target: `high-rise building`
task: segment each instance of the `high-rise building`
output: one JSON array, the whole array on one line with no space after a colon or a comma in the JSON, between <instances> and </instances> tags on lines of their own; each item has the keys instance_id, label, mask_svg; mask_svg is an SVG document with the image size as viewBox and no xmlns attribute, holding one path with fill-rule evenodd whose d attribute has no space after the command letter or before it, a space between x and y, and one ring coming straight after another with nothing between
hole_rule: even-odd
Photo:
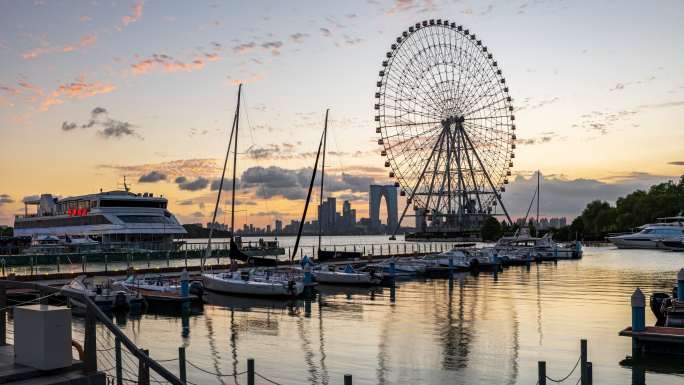
<instances>
[{"instance_id":1,"label":"high-rise building","mask_svg":"<svg viewBox=\"0 0 684 385\"><path fill-rule=\"evenodd\" d=\"M282 233L283 229L283 222L280 220L276 219L275 222L275 232L278 234Z\"/></svg>"},{"instance_id":2,"label":"high-rise building","mask_svg":"<svg viewBox=\"0 0 684 385\"><path fill-rule=\"evenodd\" d=\"M337 221L336 204L336 198L331 197L318 206L318 220L320 224L321 230L325 233L330 233L335 231L335 225Z\"/></svg>"},{"instance_id":3,"label":"high-rise building","mask_svg":"<svg viewBox=\"0 0 684 385\"><path fill-rule=\"evenodd\" d=\"M387 210L387 221L388 231L392 232L396 228L398 221L398 213L397 188L393 185L370 185L369 202L369 209L371 225L377 228L380 228L380 208L381 200L384 196Z\"/></svg>"}]
</instances>

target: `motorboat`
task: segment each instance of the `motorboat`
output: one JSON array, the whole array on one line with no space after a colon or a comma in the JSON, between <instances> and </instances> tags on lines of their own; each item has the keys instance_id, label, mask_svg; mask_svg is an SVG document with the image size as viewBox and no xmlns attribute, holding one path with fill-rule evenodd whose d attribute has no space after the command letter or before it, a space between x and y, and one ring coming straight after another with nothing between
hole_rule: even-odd
<instances>
[{"instance_id":1,"label":"motorboat","mask_svg":"<svg viewBox=\"0 0 684 385\"><path fill-rule=\"evenodd\" d=\"M664 249L675 251L684 251L684 238L673 238L669 239L664 239L658 242L657 248Z\"/></svg>"},{"instance_id":2,"label":"motorboat","mask_svg":"<svg viewBox=\"0 0 684 385\"><path fill-rule=\"evenodd\" d=\"M343 270L339 270L336 265L323 265L316 269L312 272L315 280L320 283L327 284L361 285L376 285L381 283L382 277L373 270L367 271L358 271L348 264Z\"/></svg>"},{"instance_id":3,"label":"motorboat","mask_svg":"<svg viewBox=\"0 0 684 385\"><path fill-rule=\"evenodd\" d=\"M531 236L526 228L518 230L514 236L504 237L499 239L494 248L499 255L508 255L514 252L527 252L536 256L538 260L551 259L570 259L581 258L583 254L583 246L579 240L569 244L560 244L554 241L550 232L541 237L535 237Z\"/></svg>"},{"instance_id":4,"label":"motorboat","mask_svg":"<svg viewBox=\"0 0 684 385\"><path fill-rule=\"evenodd\" d=\"M302 280L297 277L291 275L269 270L261 271L254 269L230 272L214 273L204 273L201 275L203 284L205 290L226 294L237 295L274 297L295 297L300 295L304 290L304 284Z\"/></svg>"},{"instance_id":5,"label":"motorboat","mask_svg":"<svg viewBox=\"0 0 684 385\"><path fill-rule=\"evenodd\" d=\"M503 266L510 266L527 265L539 259L536 254L531 250L522 250L510 249L512 250L507 250L498 255L500 261Z\"/></svg>"},{"instance_id":6,"label":"motorboat","mask_svg":"<svg viewBox=\"0 0 684 385\"><path fill-rule=\"evenodd\" d=\"M89 298L99 307L104 311L110 311L125 310L143 306L145 301L142 295L123 286L109 280L101 284L94 284L87 279L85 275L81 275L76 278L64 286L64 288L81 293ZM81 301L71 298L70 299L71 304L78 308L84 308L87 306Z\"/></svg>"},{"instance_id":7,"label":"motorboat","mask_svg":"<svg viewBox=\"0 0 684 385\"><path fill-rule=\"evenodd\" d=\"M421 260L430 265L429 268L451 268L455 270L483 270L492 269L498 267L500 263L495 249L491 248L471 248L467 249L453 248L451 250L437 254L429 255L422 257Z\"/></svg>"},{"instance_id":8,"label":"motorboat","mask_svg":"<svg viewBox=\"0 0 684 385\"><path fill-rule=\"evenodd\" d=\"M681 240L684 236L684 226L680 226L664 224L657 224L655 225L648 225L643 228L639 232L612 236L608 237L609 241L619 248L632 249L656 249L665 247L665 240L670 245L677 246L677 242L669 243L677 239Z\"/></svg>"}]
</instances>

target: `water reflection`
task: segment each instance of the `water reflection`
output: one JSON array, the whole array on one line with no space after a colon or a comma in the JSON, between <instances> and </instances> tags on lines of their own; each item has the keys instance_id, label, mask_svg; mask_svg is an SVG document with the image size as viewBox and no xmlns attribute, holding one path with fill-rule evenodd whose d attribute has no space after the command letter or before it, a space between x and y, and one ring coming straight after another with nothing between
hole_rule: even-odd
<instances>
[{"instance_id":1,"label":"water reflection","mask_svg":"<svg viewBox=\"0 0 684 385\"><path fill-rule=\"evenodd\" d=\"M565 373L576 363L580 338L587 338L595 375L604 384L678 384L683 378L648 367L623 368L618 363L631 351L629 339L617 336L617 331L630 323L629 296L638 284L646 293L669 290L683 260L666 253L625 253L616 250L587 248L584 260L510 268L496 274L484 273L478 275L456 274L450 279L420 280L400 282L395 286L375 289L319 285L316 296L308 300L287 301L236 297L207 293L203 312L176 318L146 314L137 320L121 321L124 331L162 358L174 355L180 345L188 346L188 359L208 369L236 373L243 371L246 358L255 357L259 372L282 383L334 384L342 382L342 373L354 374L354 383L383 384L443 383L493 383L526 384L535 382L537 361L546 359L550 376ZM184 337L177 328L159 327L174 321L189 329L191 337ZM218 377L205 375L199 383L217 383ZM195 381L202 374L194 371ZM649 325L654 322L648 313Z\"/></svg>"}]
</instances>

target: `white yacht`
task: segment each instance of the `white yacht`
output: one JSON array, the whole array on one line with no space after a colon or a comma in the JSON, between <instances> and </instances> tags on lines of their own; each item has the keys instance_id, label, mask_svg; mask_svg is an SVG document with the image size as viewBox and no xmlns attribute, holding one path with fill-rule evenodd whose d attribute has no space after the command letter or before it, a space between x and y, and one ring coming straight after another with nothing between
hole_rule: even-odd
<instances>
[{"instance_id":1,"label":"white yacht","mask_svg":"<svg viewBox=\"0 0 684 385\"><path fill-rule=\"evenodd\" d=\"M59 198L49 194L43 194L37 199L25 200L25 214L15 216L14 235L28 237L37 240L47 237L62 237L67 240L80 238L98 241L104 249L118 248L167 249L175 247L174 239L186 233L184 228L167 208L167 199L150 193L137 194L130 192L127 187L124 191L113 191L63 198ZM35 212L29 213L29 206L36 206Z\"/></svg>"},{"instance_id":2,"label":"white yacht","mask_svg":"<svg viewBox=\"0 0 684 385\"><path fill-rule=\"evenodd\" d=\"M608 237L609 241L619 248L629 248L652 249L663 248L663 241L674 239L680 239L684 238L684 225L669 224L665 221L664 223L652 224L644 226L639 232L617 235ZM673 224L678 222L669 222ZM682 222L677 223L682 224Z\"/></svg>"}]
</instances>

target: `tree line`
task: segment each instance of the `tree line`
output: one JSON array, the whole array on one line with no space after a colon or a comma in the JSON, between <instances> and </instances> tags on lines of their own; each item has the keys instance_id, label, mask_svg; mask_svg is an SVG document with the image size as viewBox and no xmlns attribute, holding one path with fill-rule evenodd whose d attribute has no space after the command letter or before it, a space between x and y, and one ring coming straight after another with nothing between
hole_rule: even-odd
<instances>
[{"instance_id":1,"label":"tree line","mask_svg":"<svg viewBox=\"0 0 684 385\"><path fill-rule=\"evenodd\" d=\"M568 241L576 239L591 240L604 240L608 234L631 231L642 225L655 222L657 218L680 215L684 212L684 174L678 182L670 181L651 186L647 191L637 190L624 197L618 198L614 206L605 201L597 200L588 203L580 215L574 219L570 225L557 229L552 230L554 239L561 241ZM482 240L495 240L506 234L512 234L518 229L518 225L510 225L506 223L501 223L491 216L485 223L481 230ZM528 224L532 234L536 234L532 219Z\"/></svg>"}]
</instances>

